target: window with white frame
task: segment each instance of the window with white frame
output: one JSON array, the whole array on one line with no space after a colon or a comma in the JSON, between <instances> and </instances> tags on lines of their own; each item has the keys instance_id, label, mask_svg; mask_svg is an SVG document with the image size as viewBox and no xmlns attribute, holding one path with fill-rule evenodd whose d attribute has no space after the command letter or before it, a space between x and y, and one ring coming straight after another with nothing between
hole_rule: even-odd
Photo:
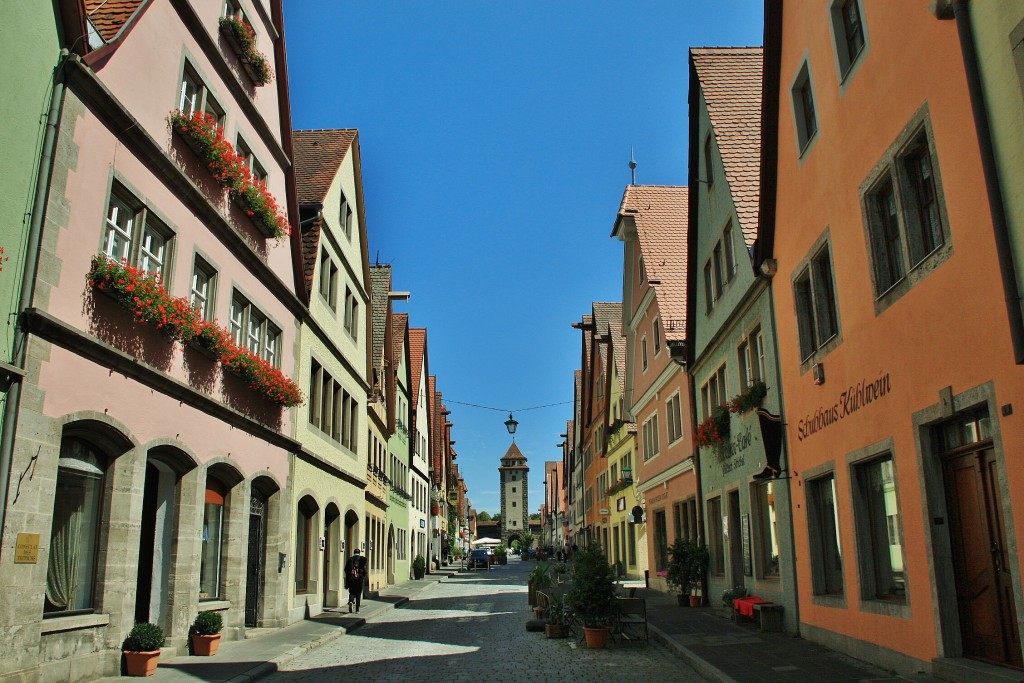
<instances>
[{"instance_id":1,"label":"window with white frame","mask_svg":"<svg viewBox=\"0 0 1024 683\"><path fill-rule=\"evenodd\" d=\"M661 348L661 332L660 317L655 317L652 322L652 332L654 351L654 355L659 355Z\"/></svg>"},{"instance_id":2,"label":"window with white frame","mask_svg":"<svg viewBox=\"0 0 1024 683\"><path fill-rule=\"evenodd\" d=\"M798 271L793 283L801 361L808 362L815 353L839 334L839 321L836 302L829 244L827 238L824 242Z\"/></svg>"},{"instance_id":3,"label":"window with white frame","mask_svg":"<svg viewBox=\"0 0 1024 683\"><path fill-rule=\"evenodd\" d=\"M812 593L816 595L833 595L840 596L844 594L842 550L840 541L838 517L836 502L836 486L834 472L806 481L808 528L812 585Z\"/></svg>"},{"instance_id":4,"label":"window with white frame","mask_svg":"<svg viewBox=\"0 0 1024 683\"><path fill-rule=\"evenodd\" d=\"M359 303L354 292L346 286L345 300L344 323L344 328L353 339L358 339L359 323Z\"/></svg>"},{"instance_id":5,"label":"window with white frame","mask_svg":"<svg viewBox=\"0 0 1024 683\"><path fill-rule=\"evenodd\" d=\"M710 416L714 408L727 403L726 365L722 364L701 387L701 396L703 415L706 418Z\"/></svg>"},{"instance_id":6,"label":"window with white frame","mask_svg":"<svg viewBox=\"0 0 1024 683\"><path fill-rule=\"evenodd\" d=\"M680 392L676 391L669 399L666 403L666 409L668 424L668 443L672 443L682 437L683 433Z\"/></svg>"},{"instance_id":7,"label":"window with white frame","mask_svg":"<svg viewBox=\"0 0 1024 683\"><path fill-rule=\"evenodd\" d=\"M238 293L233 294L229 316L229 329L236 344L247 349L254 355L267 361L276 367L279 363L279 351L281 332L265 315Z\"/></svg>"},{"instance_id":8,"label":"window with white frame","mask_svg":"<svg viewBox=\"0 0 1024 683\"><path fill-rule=\"evenodd\" d=\"M736 262L734 246L732 242L733 237L732 222L730 221L723 230L722 237L716 242L704 267L704 278L706 311L709 315L721 298L727 284L731 282L736 272Z\"/></svg>"},{"instance_id":9,"label":"window with white frame","mask_svg":"<svg viewBox=\"0 0 1024 683\"><path fill-rule=\"evenodd\" d=\"M865 217L876 299L884 299L880 304L887 306L928 274L949 255L946 226L948 222L926 111L918 113L886 153L862 187L867 187L861 198Z\"/></svg>"},{"instance_id":10,"label":"window with white frame","mask_svg":"<svg viewBox=\"0 0 1024 683\"><path fill-rule=\"evenodd\" d=\"M203 320L212 320L214 315L213 300L215 294L216 270L197 254L194 260L190 296L190 303Z\"/></svg>"},{"instance_id":11,"label":"window with white frame","mask_svg":"<svg viewBox=\"0 0 1024 683\"><path fill-rule=\"evenodd\" d=\"M648 352L647 339L645 335L641 340L641 353L642 369L645 370L648 368Z\"/></svg>"},{"instance_id":12,"label":"window with white frame","mask_svg":"<svg viewBox=\"0 0 1024 683\"><path fill-rule=\"evenodd\" d=\"M337 310L338 267L334 262L326 248L322 247L319 266L319 293L332 310Z\"/></svg>"},{"instance_id":13,"label":"window with white frame","mask_svg":"<svg viewBox=\"0 0 1024 683\"><path fill-rule=\"evenodd\" d=\"M235 150L238 155L243 161L246 167L250 170L251 174L254 179L265 183L268 177L268 173L249 147L239 135L236 140Z\"/></svg>"},{"instance_id":14,"label":"window with white frame","mask_svg":"<svg viewBox=\"0 0 1024 683\"><path fill-rule=\"evenodd\" d=\"M815 103L809 65L808 61L803 61L791 88L791 96L795 120L799 155L803 155L809 147L811 141L816 137L818 126L816 118Z\"/></svg>"},{"instance_id":15,"label":"window with white frame","mask_svg":"<svg viewBox=\"0 0 1024 683\"><path fill-rule=\"evenodd\" d=\"M200 111L212 117L222 129L225 122L225 112L210 92L208 88L190 65L186 63L183 69L183 73L178 106L183 114L190 116Z\"/></svg>"},{"instance_id":16,"label":"window with white frame","mask_svg":"<svg viewBox=\"0 0 1024 683\"><path fill-rule=\"evenodd\" d=\"M642 430L644 450L644 460L646 461L656 456L660 451L660 442L658 430L658 416L656 412L643 424Z\"/></svg>"},{"instance_id":17,"label":"window with white frame","mask_svg":"<svg viewBox=\"0 0 1024 683\"><path fill-rule=\"evenodd\" d=\"M119 185L115 184L111 191L107 213L104 244L104 253L113 260L137 267L166 281L167 277L167 267L170 263L173 234L145 205Z\"/></svg>"},{"instance_id":18,"label":"window with white frame","mask_svg":"<svg viewBox=\"0 0 1024 683\"><path fill-rule=\"evenodd\" d=\"M351 205L343 193L341 199L339 217L340 225L346 237L351 238L352 234L353 211Z\"/></svg>"},{"instance_id":19,"label":"window with white frame","mask_svg":"<svg viewBox=\"0 0 1024 683\"><path fill-rule=\"evenodd\" d=\"M760 324L742 339L738 349L739 377L741 385L741 390L746 391L757 381L763 381L765 376L764 339Z\"/></svg>"},{"instance_id":20,"label":"window with white frame","mask_svg":"<svg viewBox=\"0 0 1024 683\"><path fill-rule=\"evenodd\" d=\"M238 0L225 0L223 11L223 17L232 18L242 21L246 18Z\"/></svg>"}]
</instances>

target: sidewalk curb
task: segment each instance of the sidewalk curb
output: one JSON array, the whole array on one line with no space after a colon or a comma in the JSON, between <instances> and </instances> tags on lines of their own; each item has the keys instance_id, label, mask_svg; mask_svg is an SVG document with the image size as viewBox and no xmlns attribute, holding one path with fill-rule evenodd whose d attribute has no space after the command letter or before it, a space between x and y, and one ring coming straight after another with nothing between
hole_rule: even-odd
<instances>
[{"instance_id":1,"label":"sidewalk curb","mask_svg":"<svg viewBox=\"0 0 1024 683\"><path fill-rule=\"evenodd\" d=\"M683 660L701 676L707 680L717 683L737 683L736 680L708 662L683 645L675 641L659 628L648 621L648 629L653 637L671 650Z\"/></svg>"}]
</instances>

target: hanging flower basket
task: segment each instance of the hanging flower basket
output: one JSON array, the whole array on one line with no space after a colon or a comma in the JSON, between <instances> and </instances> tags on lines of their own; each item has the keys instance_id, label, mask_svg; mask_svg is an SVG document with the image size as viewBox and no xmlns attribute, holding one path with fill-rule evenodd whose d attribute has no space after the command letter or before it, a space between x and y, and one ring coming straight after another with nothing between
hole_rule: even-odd
<instances>
[{"instance_id":1,"label":"hanging flower basket","mask_svg":"<svg viewBox=\"0 0 1024 683\"><path fill-rule=\"evenodd\" d=\"M273 79L274 75L267 57L255 47L255 32L247 22L233 17L222 17L219 23L220 32L224 35L233 50L237 54L247 73L257 87L270 83Z\"/></svg>"},{"instance_id":2,"label":"hanging flower basket","mask_svg":"<svg viewBox=\"0 0 1024 683\"><path fill-rule=\"evenodd\" d=\"M715 449L719 456L728 442L730 431L730 408L728 404L723 404L712 409L711 415L698 425L696 435L696 442L699 447Z\"/></svg>"},{"instance_id":3,"label":"hanging flower basket","mask_svg":"<svg viewBox=\"0 0 1024 683\"><path fill-rule=\"evenodd\" d=\"M180 136L201 161L205 163L213 178L223 187L227 189L232 200L249 216L253 223L265 236L283 239L291 233L291 227L275 198L268 190L264 182L254 177L244 157L238 154L223 134L223 130L212 115L200 112L189 115L175 109L170 115L172 130Z\"/></svg>"},{"instance_id":4,"label":"hanging flower basket","mask_svg":"<svg viewBox=\"0 0 1024 683\"><path fill-rule=\"evenodd\" d=\"M760 380L756 380L750 386L747 391L736 395L730 402L729 406L729 410L734 413L741 414L760 407L764 398L767 394L767 389L765 383Z\"/></svg>"}]
</instances>

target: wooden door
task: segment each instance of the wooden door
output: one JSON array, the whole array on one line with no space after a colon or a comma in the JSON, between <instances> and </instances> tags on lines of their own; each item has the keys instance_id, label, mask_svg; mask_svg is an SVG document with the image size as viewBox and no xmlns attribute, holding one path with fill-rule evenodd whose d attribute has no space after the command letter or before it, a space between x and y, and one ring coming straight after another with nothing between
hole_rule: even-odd
<instances>
[{"instance_id":1,"label":"wooden door","mask_svg":"<svg viewBox=\"0 0 1024 683\"><path fill-rule=\"evenodd\" d=\"M991 447L950 456L944 459L944 475L950 522L951 543L964 652L966 656L1019 668L1023 666L1012 583L995 458Z\"/></svg>"}]
</instances>

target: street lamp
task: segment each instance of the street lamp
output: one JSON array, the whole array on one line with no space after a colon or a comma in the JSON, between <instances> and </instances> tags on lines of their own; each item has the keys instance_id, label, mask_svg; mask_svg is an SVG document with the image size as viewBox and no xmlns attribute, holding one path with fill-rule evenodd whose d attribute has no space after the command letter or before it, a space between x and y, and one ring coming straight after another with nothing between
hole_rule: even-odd
<instances>
[{"instance_id":1,"label":"street lamp","mask_svg":"<svg viewBox=\"0 0 1024 683\"><path fill-rule=\"evenodd\" d=\"M508 431L508 433L514 437L518 424L518 423L513 417L511 413L509 415L509 419L504 423Z\"/></svg>"}]
</instances>

